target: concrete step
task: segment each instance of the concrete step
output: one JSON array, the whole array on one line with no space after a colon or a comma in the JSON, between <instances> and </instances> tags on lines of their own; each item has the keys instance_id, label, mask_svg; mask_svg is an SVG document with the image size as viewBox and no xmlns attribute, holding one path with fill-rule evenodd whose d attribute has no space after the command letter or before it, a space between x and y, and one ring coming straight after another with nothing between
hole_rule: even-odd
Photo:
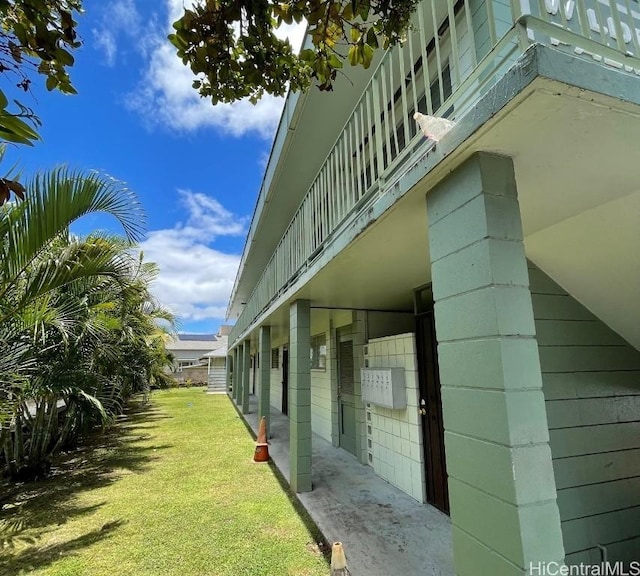
<instances>
[{"instance_id":1,"label":"concrete step","mask_svg":"<svg viewBox=\"0 0 640 576\"><path fill-rule=\"evenodd\" d=\"M215 383L217 384L209 384L207 388L207 394L226 394L227 390L226 389L226 384L221 384Z\"/></svg>"}]
</instances>

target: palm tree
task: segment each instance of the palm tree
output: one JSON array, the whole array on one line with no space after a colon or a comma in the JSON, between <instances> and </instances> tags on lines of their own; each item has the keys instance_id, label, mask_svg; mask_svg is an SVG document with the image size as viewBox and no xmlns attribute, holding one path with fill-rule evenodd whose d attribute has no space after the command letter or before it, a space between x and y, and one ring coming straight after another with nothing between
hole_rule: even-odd
<instances>
[{"instance_id":1,"label":"palm tree","mask_svg":"<svg viewBox=\"0 0 640 576\"><path fill-rule=\"evenodd\" d=\"M147 286L154 268L135 256L133 246L142 233L143 213L135 195L116 180L95 173L83 174L60 168L47 173L38 174L27 186L27 199L21 204L6 204L0 208L0 454L0 464L13 477L41 471L51 454L65 446L97 420L104 422L121 407L129 392L143 387L153 376L152 370L167 360L151 346L156 325L149 312L172 321L172 317L152 300ZM82 216L102 211L114 217L124 230L124 239L99 233L80 240L70 234L69 227ZM136 358L137 372L131 363Z\"/></svg>"}]
</instances>

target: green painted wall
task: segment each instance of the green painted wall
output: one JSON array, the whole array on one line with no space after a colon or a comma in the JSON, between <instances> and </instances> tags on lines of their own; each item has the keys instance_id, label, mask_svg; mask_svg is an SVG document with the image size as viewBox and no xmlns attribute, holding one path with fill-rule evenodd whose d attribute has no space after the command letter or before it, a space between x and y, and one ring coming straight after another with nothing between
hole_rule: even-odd
<instances>
[{"instance_id":1,"label":"green painted wall","mask_svg":"<svg viewBox=\"0 0 640 576\"><path fill-rule=\"evenodd\" d=\"M600 562L602 556L597 544L607 546L609 561L628 561L640 559L640 353L605 325L533 264L529 262L529 273L550 435L550 440L567 564Z\"/></svg>"}]
</instances>

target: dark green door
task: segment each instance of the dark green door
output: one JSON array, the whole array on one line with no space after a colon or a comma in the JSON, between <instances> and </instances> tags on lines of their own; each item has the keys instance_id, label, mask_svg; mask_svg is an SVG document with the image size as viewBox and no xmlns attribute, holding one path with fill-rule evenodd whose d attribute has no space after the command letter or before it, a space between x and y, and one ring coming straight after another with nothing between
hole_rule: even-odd
<instances>
[{"instance_id":1,"label":"dark green door","mask_svg":"<svg viewBox=\"0 0 640 576\"><path fill-rule=\"evenodd\" d=\"M346 340L338 343L338 397L339 419L339 439L341 447L354 455L357 455L354 379L353 340Z\"/></svg>"}]
</instances>

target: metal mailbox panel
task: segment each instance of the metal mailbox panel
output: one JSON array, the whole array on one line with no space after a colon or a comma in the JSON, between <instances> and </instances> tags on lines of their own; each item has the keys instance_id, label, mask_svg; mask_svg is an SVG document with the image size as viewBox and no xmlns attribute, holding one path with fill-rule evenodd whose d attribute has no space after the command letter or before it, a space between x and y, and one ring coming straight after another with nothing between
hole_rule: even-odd
<instances>
[{"instance_id":1,"label":"metal mailbox panel","mask_svg":"<svg viewBox=\"0 0 640 576\"><path fill-rule=\"evenodd\" d=\"M406 388L403 368L361 368L361 383L362 397L363 401L373 404L393 409L400 409L405 408L407 404L406 393Z\"/></svg>"}]
</instances>

